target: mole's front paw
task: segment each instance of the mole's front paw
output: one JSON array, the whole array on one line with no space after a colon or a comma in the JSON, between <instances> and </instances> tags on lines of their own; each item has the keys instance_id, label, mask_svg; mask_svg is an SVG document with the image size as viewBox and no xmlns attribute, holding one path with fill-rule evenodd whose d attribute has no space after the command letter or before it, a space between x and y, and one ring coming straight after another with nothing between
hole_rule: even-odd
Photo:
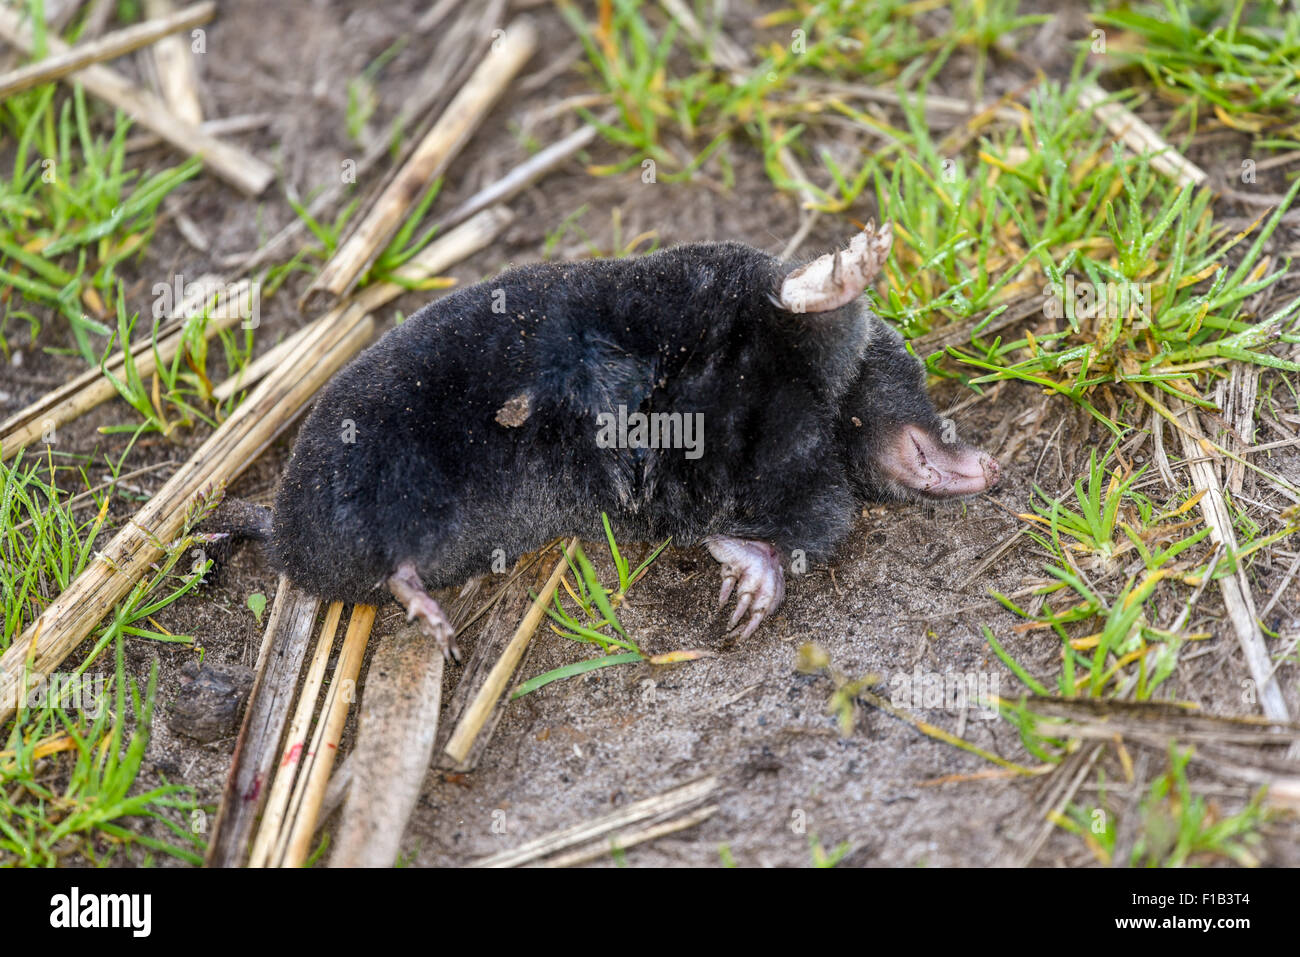
<instances>
[{"instance_id":1,"label":"mole's front paw","mask_svg":"<svg viewBox=\"0 0 1300 957\"><path fill-rule=\"evenodd\" d=\"M790 273L783 281L776 303L781 307L795 314L828 312L839 308L856 299L879 273L887 259L892 245L892 224L885 223L877 230L872 223L853 238L847 249L824 255Z\"/></svg>"},{"instance_id":2,"label":"mole's front paw","mask_svg":"<svg viewBox=\"0 0 1300 957\"><path fill-rule=\"evenodd\" d=\"M718 608L724 607L734 588L737 594L737 603L727 628L734 629L747 612L751 615L740 635L741 639L749 637L764 619L776 610L783 600L785 591L783 569L777 549L768 543L727 537L712 537L705 540L711 554L723 567L723 579Z\"/></svg>"}]
</instances>

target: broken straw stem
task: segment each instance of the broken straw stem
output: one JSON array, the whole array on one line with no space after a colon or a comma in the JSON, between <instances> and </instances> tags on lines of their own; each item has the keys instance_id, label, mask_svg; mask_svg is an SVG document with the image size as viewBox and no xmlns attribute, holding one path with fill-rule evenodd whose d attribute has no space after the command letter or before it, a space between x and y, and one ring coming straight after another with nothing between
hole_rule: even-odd
<instances>
[{"instance_id":1,"label":"broken straw stem","mask_svg":"<svg viewBox=\"0 0 1300 957\"><path fill-rule=\"evenodd\" d=\"M29 64L0 77L0 100L36 86L61 79L92 64L115 58L178 32L210 21L215 14L215 2L205 0L164 17L127 27L81 45L70 47L60 53Z\"/></svg>"}]
</instances>

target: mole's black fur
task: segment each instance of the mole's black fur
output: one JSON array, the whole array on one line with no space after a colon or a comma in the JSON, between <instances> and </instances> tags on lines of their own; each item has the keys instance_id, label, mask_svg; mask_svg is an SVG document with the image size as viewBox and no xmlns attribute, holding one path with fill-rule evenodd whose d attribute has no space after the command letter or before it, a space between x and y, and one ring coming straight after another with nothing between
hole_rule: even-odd
<instances>
[{"instance_id":1,"label":"mole's black fur","mask_svg":"<svg viewBox=\"0 0 1300 957\"><path fill-rule=\"evenodd\" d=\"M767 541L785 554L800 548L811 561L826 557L849 530L857 502L925 490L882 465L900 448L900 428L908 423L934 437L945 428L924 390L923 370L898 335L872 316L860 298L832 311L799 314L780 307L778 293L792 266L740 243L704 243L677 247L642 258L524 266L447 296L420 310L345 367L324 390L298 436L274 509L270 547L276 565L301 587L326 599L373 602L386 579L405 561L433 588L461 582L488 569L498 548L509 561L559 535L601 536L602 510L620 539L692 545L710 535ZM605 448L597 444L601 413L619 414L702 413L702 454L691 458L683 448Z\"/></svg>"}]
</instances>

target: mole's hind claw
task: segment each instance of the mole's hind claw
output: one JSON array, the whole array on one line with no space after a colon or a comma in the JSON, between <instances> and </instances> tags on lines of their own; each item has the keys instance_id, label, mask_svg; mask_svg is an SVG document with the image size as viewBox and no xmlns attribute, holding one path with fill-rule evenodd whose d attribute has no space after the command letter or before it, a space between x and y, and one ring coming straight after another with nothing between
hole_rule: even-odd
<instances>
[{"instance_id":1,"label":"mole's hind claw","mask_svg":"<svg viewBox=\"0 0 1300 957\"><path fill-rule=\"evenodd\" d=\"M454 637L454 629L436 601L428 596L424 596L424 600L418 599L407 608L407 621L418 619L421 632L437 641L443 652L444 658L461 662L461 656Z\"/></svg>"},{"instance_id":2,"label":"mole's hind claw","mask_svg":"<svg viewBox=\"0 0 1300 957\"><path fill-rule=\"evenodd\" d=\"M748 638L765 618L778 608L784 597L784 574L777 548L765 542L723 537L712 537L705 540L712 556L723 565L723 579L718 608L724 607L733 590L737 589L737 603L728 625L728 630L735 629L748 612L750 616L740 636L741 640Z\"/></svg>"},{"instance_id":3,"label":"mole's hind claw","mask_svg":"<svg viewBox=\"0 0 1300 957\"><path fill-rule=\"evenodd\" d=\"M455 640L455 630L436 600L426 592L417 570L412 562L403 562L388 580L390 590L407 611L407 621L418 619L421 632L438 642L445 658L461 662L461 656Z\"/></svg>"},{"instance_id":4,"label":"mole's hind claw","mask_svg":"<svg viewBox=\"0 0 1300 957\"><path fill-rule=\"evenodd\" d=\"M737 581L736 575L732 573L724 566L723 578L717 608L720 612L727 602Z\"/></svg>"}]
</instances>

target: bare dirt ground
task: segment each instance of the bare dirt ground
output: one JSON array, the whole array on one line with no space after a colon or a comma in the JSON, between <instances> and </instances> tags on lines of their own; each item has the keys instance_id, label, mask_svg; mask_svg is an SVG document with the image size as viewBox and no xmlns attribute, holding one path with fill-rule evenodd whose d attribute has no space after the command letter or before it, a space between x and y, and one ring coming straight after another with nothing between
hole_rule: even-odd
<instances>
[{"instance_id":1,"label":"bare dirt ground","mask_svg":"<svg viewBox=\"0 0 1300 957\"><path fill-rule=\"evenodd\" d=\"M1014 383L956 416L963 436L999 456L1006 480L993 494L964 503L880 508L865 513L833 564L790 579L785 606L748 641L728 644L714 607L719 580L716 564L703 550L667 549L632 595L623 622L647 653L706 647L715 656L671 667L624 666L553 684L510 705L477 771L463 776L431 771L404 843L409 860L420 867L461 864L712 772L725 782L718 813L702 825L626 852L630 865L718 865L724 844L741 865L807 866L813 833L827 849L848 841L850 865L965 866L1004 862L1015 849L1008 835L1036 806L1034 781L1017 778L961 779L991 769L987 761L925 736L882 712L865 709L847 737L827 710L830 682L795 671L797 646L815 639L846 674L983 673L998 675L1004 695L1021 691L979 633L985 624L1033 674L1054 674L1060 643L1042 632L1015 632L1016 619L988 599L989 588L1012 593L1041 569L1031 547L1017 546L968 583L966 579L1017 527L1035 479L1054 495L1077 473L1078 455L1105 439L1067 404ZM360 152L343 132L348 80L412 26L415 5L223 1L201 69L209 116L271 111L274 124L240 141L279 164L286 186L301 196L336 177L342 161ZM577 160L513 203L518 218L502 241L453 272L466 284L542 255L547 234L585 204L579 223L607 253L617 224L625 237L653 229L660 243L736 238L777 253L799 226L797 204L773 190L756 155L739 154L733 191L696 184L641 184L638 169L612 179L591 177ZM230 254L253 248L293 215L280 195L247 202L207 176L182 189L184 208L213 242L208 255L187 246L168 223L137 272L141 287L177 272L196 277ZM210 660L254 664L262 630L244 602L253 591L273 596L277 581L260 555L250 548L234 556L214 582L163 612L159 624L195 638ZM572 117L531 123L540 108L589 87L568 70L527 96L508 96L451 169L439 208L447 208L527 155L516 133L524 126L545 143L572 129ZM1190 626L1213 632L1209 653L1176 674L1169 691L1216 713L1236 713L1244 668L1216 597L1206 597ZM165 779L195 787L201 804L216 805L230 764L232 738L204 746L172 733L164 717L155 724L141 787ZM410 95L436 37L417 36L384 71L373 129L379 130ZM43 356L36 347L6 384L5 412L18 408L76 371L77 362ZM128 647L128 671L142 677L155 656L161 660L160 702L173 700L194 648L136 641ZM228 493L263 502L272 494L293 435L281 439ZM572 32L548 5L533 10L544 37L530 73L576 52ZM78 450L121 450L121 441L92 431L128 414L110 403L69 427L64 440ZM1010 724L971 717L961 733L974 744L1015 760L1028 760ZM264 302L259 350L306 321L292 306L303 283ZM543 631L527 666L530 676L578 659L583 649ZM1058 831L1037 858L1038 864L1077 865L1094 861L1078 840ZM849 220L824 217L799 253L810 257L844 241ZM191 432L176 444L155 438L144 449L148 461L182 460L202 438ZM1264 853L1272 863L1295 862L1291 842L1277 834ZM950 382L935 388L941 409L970 398L970 391ZM1259 568L1256 595L1271 595L1286 568ZM952 711L917 709L917 715L954 732L959 718ZM1288 705L1300 712L1293 666L1283 665ZM1296 457L1278 455L1269 467L1300 476ZM397 626L398 610L382 607L377 635ZM169 469L138 480L142 496L161 485ZM581 241L561 241L556 256L587 255ZM415 293L394 304L408 315L428 298ZM599 144L586 161L613 162L618 154ZM1225 812L1241 807L1246 791L1220 796ZM493 831L493 812L504 810L507 833ZM449 668L444 701L460 675ZM878 210L853 210L864 221Z\"/></svg>"}]
</instances>

